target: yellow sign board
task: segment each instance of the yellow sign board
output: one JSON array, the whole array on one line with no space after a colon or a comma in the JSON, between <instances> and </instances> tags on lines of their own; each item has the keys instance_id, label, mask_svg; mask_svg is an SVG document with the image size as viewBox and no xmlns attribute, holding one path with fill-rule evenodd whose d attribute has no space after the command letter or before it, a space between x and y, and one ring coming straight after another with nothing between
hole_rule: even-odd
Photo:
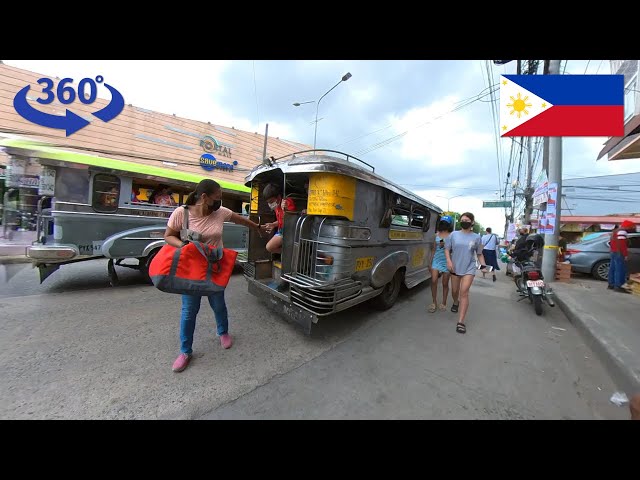
<instances>
[{"instance_id":1,"label":"yellow sign board","mask_svg":"<svg viewBox=\"0 0 640 480\"><path fill-rule=\"evenodd\" d=\"M258 213L259 188L259 185L255 183L252 183L252 187L250 201L250 212L253 213Z\"/></svg>"},{"instance_id":2,"label":"yellow sign board","mask_svg":"<svg viewBox=\"0 0 640 480\"><path fill-rule=\"evenodd\" d=\"M328 173L315 173L310 175L309 190L307 209L308 215L317 215L338 216L345 217L350 220L354 220L354 210L356 186L356 179L338 174Z\"/></svg>"},{"instance_id":3,"label":"yellow sign board","mask_svg":"<svg viewBox=\"0 0 640 480\"><path fill-rule=\"evenodd\" d=\"M355 271L357 272L371 269L373 266L374 257L361 257L356 259L356 264Z\"/></svg>"},{"instance_id":4,"label":"yellow sign board","mask_svg":"<svg viewBox=\"0 0 640 480\"><path fill-rule=\"evenodd\" d=\"M389 230L389 240L421 240L423 237L423 232L419 231L394 230Z\"/></svg>"},{"instance_id":5,"label":"yellow sign board","mask_svg":"<svg viewBox=\"0 0 640 480\"><path fill-rule=\"evenodd\" d=\"M412 258L412 266L415 267L419 267L423 265L425 260L426 255L426 251L424 247L420 247L415 250L415 251Z\"/></svg>"}]
</instances>

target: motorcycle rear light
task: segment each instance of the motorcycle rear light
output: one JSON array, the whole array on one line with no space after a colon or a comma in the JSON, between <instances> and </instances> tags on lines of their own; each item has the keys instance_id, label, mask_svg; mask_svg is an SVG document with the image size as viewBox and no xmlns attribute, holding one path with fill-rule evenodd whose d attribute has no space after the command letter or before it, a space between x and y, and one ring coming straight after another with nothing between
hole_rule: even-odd
<instances>
[{"instance_id":1,"label":"motorcycle rear light","mask_svg":"<svg viewBox=\"0 0 640 480\"><path fill-rule=\"evenodd\" d=\"M528 272L527 276L529 280L536 280L540 279L540 275L539 272L533 271L529 272Z\"/></svg>"}]
</instances>

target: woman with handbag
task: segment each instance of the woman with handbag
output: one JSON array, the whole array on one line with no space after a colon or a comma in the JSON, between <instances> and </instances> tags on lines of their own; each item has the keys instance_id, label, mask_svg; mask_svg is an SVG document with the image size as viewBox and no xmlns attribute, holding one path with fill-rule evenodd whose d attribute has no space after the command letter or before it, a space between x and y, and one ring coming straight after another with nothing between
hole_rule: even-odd
<instances>
[{"instance_id":1,"label":"woman with handbag","mask_svg":"<svg viewBox=\"0 0 640 480\"><path fill-rule=\"evenodd\" d=\"M207 244L222 248L222 237L224 222L228 221L261 231L259 225L221 205L222 193L220 185L212 179L205 179L198 184L196 190L190 193L186 201L186 207L188 211L188 228L187 233L190 239L197 240ZM172 368L174 372L182 372L188 365L192 356L192 345L196 322L196 317L199 311L202 299L200 295L183 294L180 328L181 353L175 361ZM224 296L224 290L207 296L210 305L214 312L217 328L217 334L220 338L222 347L228 350L232 345L232 339L228 332L228 314ZM180 248L187 244L188 240L182 241L181 236L185 212L185 207L178 207L170 216L164 236L166 243L176 248Z\"/></svg>"}]
</instances>

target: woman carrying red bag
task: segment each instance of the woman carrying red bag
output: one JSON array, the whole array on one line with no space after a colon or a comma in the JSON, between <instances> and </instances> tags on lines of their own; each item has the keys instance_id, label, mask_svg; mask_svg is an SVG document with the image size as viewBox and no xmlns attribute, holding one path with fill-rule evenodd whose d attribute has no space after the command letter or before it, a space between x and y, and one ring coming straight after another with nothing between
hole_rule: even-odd
<instances>
[{"instance_id":1,"label":"woman carrying red bag","mask_svg":"<svg viewBox=\"0 0 640 480\"><path fill-rule=\"evenodd\" d=\"M205 179L200 182L195 191L190 193L186 201L189 213L189 230L199 233L202 238L202 242L222 248L222 237L224 222L228 221L261 231L259 225L221 205L222 193L221 187L215 180ZM181 352L172 367L174 372L182 372L188 365L192 356L192 347L197 315L201 304L201 296L183 294L180 329ZM228 350L232 345L232 339L228 332L228 314L224 296L224 290L208 296L209 303L214 312L217 328L217 334L220 338L222 347ZM164 236L166 243L178 249L185 245L179 236L183 225L184 207L178 207L170 216Z\"/></svg>"}]
</instances>

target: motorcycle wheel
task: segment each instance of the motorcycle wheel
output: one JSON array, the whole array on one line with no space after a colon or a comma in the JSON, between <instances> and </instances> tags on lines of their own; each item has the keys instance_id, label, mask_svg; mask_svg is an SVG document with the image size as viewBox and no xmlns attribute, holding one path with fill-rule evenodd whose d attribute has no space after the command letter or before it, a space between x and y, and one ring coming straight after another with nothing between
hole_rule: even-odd
<instances>
[{"instance_id":1,"label":"motorcycle wheel","mask_svg":"<svg viewBox=\"0 0 640 480\"><path fill-rule=\"evenodd\" d=\"M542 296L540 295L534 295L533 297L533 301L535 313L539 316L542 315L543 310L542 301Z\"/></svg>"}]
</instances>

